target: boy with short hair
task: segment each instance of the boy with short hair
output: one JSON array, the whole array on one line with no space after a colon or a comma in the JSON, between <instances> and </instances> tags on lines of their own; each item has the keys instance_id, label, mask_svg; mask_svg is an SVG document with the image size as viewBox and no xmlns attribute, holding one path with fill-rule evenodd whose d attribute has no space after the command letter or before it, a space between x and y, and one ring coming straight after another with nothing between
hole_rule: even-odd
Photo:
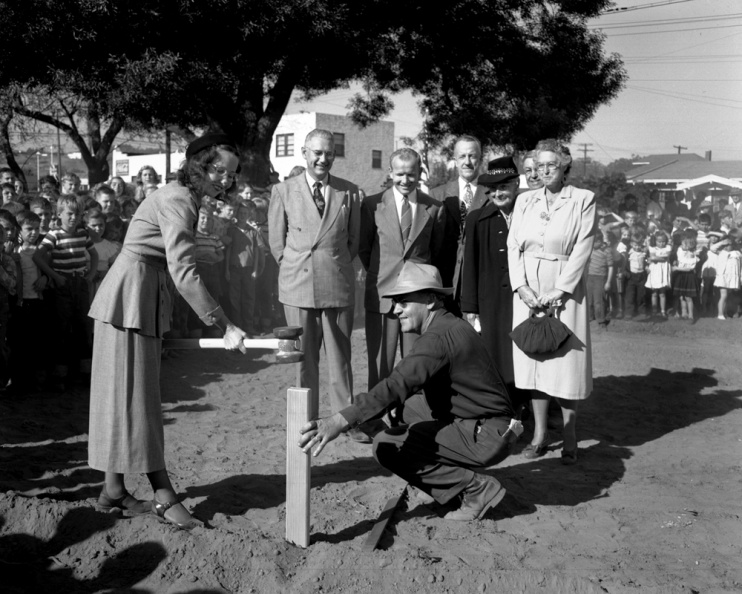
<instances>
[{"instance_id":1,"label":"boy with short hair","mask_svg":"<svg viewBox=\"0 0 742 594\"><path fill-rule=\"evenodd\" d=\"M88 231L78 227L79 215L79 206L74 196L62 196L57 203L57 212L60 228L50 230L33 256L33 260L41 271L49 277L52 289L49 293L52 298L59 348L54 349L57 359L56 375L69 389L78 375L80 362L83 358L88 359L91 351L90 338L87 331L87 314L90 304L88 284L96 274L98 263L98 255Z\"/></svg>"},{"instance_id":2,"label":"boy with short hair","mask_svg":"<svg viewBox=\"0 0 742 594\"><path fill-rule=\"evenodd\" d=\"M9 183L2 183L0 186L0 193L2 197L2 204L3 206L9 203L14 202L17 200L16 190L13 184Z\"/></svg>"},{"instance_id":3,"label":"boy with short hair","mask_svg":"<svg viewBox=\"0 0 742 594\"><path fill-rule=\"evenodd\" d=\"M90 288L90 294L91 302L101 283L108 271L111 265L118 255L122 246L103 238L106 228L106 219L101 210L93 209L86 212L83 218L86 227L95 246L96 251L98 254L98 266Z\"/></svg>"},{"instance_id":4,"label":"boy with short hair","mask_svg":"<svg viewBox=\"0 0 742 594\"><path fill-rule=\"evenodd\" d=\"M10 297L16 293L17 279L17 267L11 256L3 251L0 254L0 387L4 388L10 379L6 343L8 324L10 317ZM4 243L6 239L4 226L0 226L0 242Z\"/></svg>"},{"instance_id":5,"label":"boy with short hair","mask_svg":"<svg viewBox=\"0 0 742 594\"><path fill-rule=\"evenodd\" d=\"M0 184L8 183L13 185L17 178L17 177L14 171L10 167L6 166L4 167L0 167Z\"/></svg>"},{"instance_id":6,"label":"boy with short hair","mask_svg":"<svg viewBox=\"0 0 742 594\"><path fill-rule=\"evenodd\" d=\"M78 175L72 172L66 172L62 177L60 181L60 190L61 194L70 194L74 195L80 190L81 180Z\"/></svg>"},{"instance_id":7,"label":"boy with short hair","mask_svg":"<svg viewBox=\"0 0 742 594\"><path fill-rule=\"evenodd\" d=\"M606 329L610 321L606 313L605 305L606 295L610 290L614 274L614 261L613 250L605 241L601 233L595 234L593 250L589 260L587 282L587 290L588 308L593 311L594 317L600 328Z\"/></svg>"},{"instance_id":8,"label":"boy with short hair","mask_svg":"<svg viewBox=\"0 0 742 594\"><path fill-rule=\"evenodd\" d=\"M709 233L711 229L712 220L710 215L706 213L698 214L696 228L698 232L697 237L697 247L706 250L709 248Z\"/></svg>"},{"instance_id":9,"label":"boy with short hair","mask_svg":"<svg viewBox=\"0 0 742 594\"><path fill-rule=\"evenodd\" d=\"M112 214L116 214L119 207L116 197L115 191L110 187L104 184L102 184L96 188L93 198L99 205L103 215Z\"/></svg>"},{"instance_id":10,"label":"boy with short hair","mask_svg":"<svg viewBox=\"0 0 742 594\"><path fill-rule=\"evenodd\" d=\"M44 372L44 364L48 354L45 348L45 343L39 339L44 333L47 314L43 299L43 294L48 278L42 275L33 260L33 256L36 251L40 225L40 217L29 211L24 211L17 216L17 222L20 227L20 236L21 244L18 250L22 275L22 282L18 292L21 299L20 303L13 313L11 352L11 374L13 391L20 394L35 390L39 374Z\"/></svg>"},{"instance_id":11,"label":"boy with short hair","mask_svg":"<svg viewBox=\"0 0 742 594\"><path fill-rule=\"evenodd\" d=\"M38 216L40 221L39 233L39 237L37 241L37 245L40 244L44 237L48 232L50 228L52 220L52 206L50 201L42 197L37 197L29 203L29 210Z\"/></svg>"},{"instance_id":12,"label":"boy with short hair","mask_svg":"<svg viewBox=\"0 0 742 594\"><path fill-rule=\"evenodd\" d=\"M644 244L645 238L643 234L639 232L633 232L631 235L631 246L626 257L627 263L626 302L626 313L632 318L638 315L644 302L645 292L647 251Z\"/></svg>"}]
</instances>

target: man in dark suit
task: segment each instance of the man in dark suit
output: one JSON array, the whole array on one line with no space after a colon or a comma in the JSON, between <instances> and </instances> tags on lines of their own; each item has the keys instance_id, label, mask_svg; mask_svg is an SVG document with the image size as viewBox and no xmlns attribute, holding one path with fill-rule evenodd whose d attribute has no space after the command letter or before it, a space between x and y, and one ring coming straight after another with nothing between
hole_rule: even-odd
<instances>
[{"instance_id":1,"label":"man in dark suit","mask_svg":"<svg viewBox=\"0 0 742 594\"><path fill-rule=\"evenodd\" d=\"M485 188L488 199L483 207L469 214L466 221L464 257L466 262L462 277L461 308L470 323L476 328L480 328L483 341L493 363L503 377L517 412L526 401L529 394L515 387L513 364L513 346L509 334L512 329L513 303L513 290L510 283L508 261L507 240L510 223L519 185L519 175L512 157L502 157L489 162L487 172L479 177L479 185Z\"/></svg>"},{"instance_id":2,"label":"man in dark suit","mask_svg":"<svg viewBox=\"0 0 742 594\"><path fill-rule=\"evenodd\" d=\"M480 187L477 180L479 175L482 156L481 142L473 136L465 135L458 138L454 146L454 158L458 172L458 179L431 190L431 196L444 204L446 212L446 228L443 248L436 262L445 285L454 287L454 294L448 305L454 313L459 313L458 303L460 298L460 276L464 258L463 247L463 239L464 225L467 214L481 207L486 201L484 189Z\"/></svg>"},{"instance_id":3,"label":"man in dark suit","mask_svg":"<svg viewBox=\"0 0 742 594\"><path fill-rule=\"evenodd\" d=\"M390 158L390 175L393 186L382 193L367 197L362 201L359 258L367 272L364 303L366 310L365 324L368 359L368 384L370 389L393 370L398 342L403 357L414 343L414 336L400 333L400 322L392 312L393 303L383 295L393 287L405 262L409 261L430 264L439 252L444 238L445 213L442 204L418 189L421 167L421 159L418 153L408 147L393 152Z\"/></svg>"},{"instance_id":4,"label":"man in dark suit","mask_svg":"<svg viewBox=\"0 0 742 594\"><path fill-rule=\"evenodd\" d=\"M323 341L328 359L330 401L333 412L340 410L352 403L351 337L355 288L352 259L357 255L360 225L360 197L358 188L354 184L329 174L335 157L333 135L329 131L317 129L308 134L302 152L306 162L306 172L273 186L269 212L269 240L272 253L279 267L279 300L284 306L287 323L303 327L302 342L304 357L301 367L302 386L311 388L315 398L319 398L319 354ZM354 432L351 436L358 441L371 442L367 437Z\"/></svg>"},{"instance_id":5,"label":"man in dark suit","mask_svg":"<svg viewBox=\"0 0 742 594\"><path fill-rule=\"evenodd\" d=\"M404 425L378 433L374 439L373 454L381 465L444 504L452 500L460 501L459 507L444 516L449 520L467 521L479 519L504 496L505 490L493 476L474 473L473 468L489 467L505 459L522 427L514 418L509 396L500 375L489 358L481 339L469 324L446 310L442 298L454 290L443 287L437 269L429 265L406 262L394 287L384 296L393 299L403 332L420 334L408 356L401 360L388 378L380 382L366 394L359 395L353 405L330 417L311 421L301 429L300 447L316 456L328 443L350 427L355 427L383 411L389 404L398 400L402 402Z\"/></svg>"}]
</instances>

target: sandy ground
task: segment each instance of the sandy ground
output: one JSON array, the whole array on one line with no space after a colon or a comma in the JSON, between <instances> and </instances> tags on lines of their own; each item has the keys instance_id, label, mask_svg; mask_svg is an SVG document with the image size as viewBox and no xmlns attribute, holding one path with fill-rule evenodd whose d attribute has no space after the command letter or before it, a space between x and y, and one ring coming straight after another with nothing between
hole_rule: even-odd
<instances>
[{"instance_id":1,"label":"sandy ground","mask_svg":"<svg viewBox=\"0 0 742 594\"><path fill-rule=\"evenodd\" d=\"M127 519L93 511L103 475L86 467L88 392L0 398L0 574L3 592L236 592L279 593L466 592L705 593L742 591L742 356L742 320L704 319L693 325L673 320L663 323L614 321L607 332L594 332L595 392L580 410L578 429L580 460L574 468L561 465L559 443L543 458L529 462L519 454L531 436L524 434L511 457L490 472L509 489L506 498L479 523L462 524L443 521L440 510L414 495L395 516L377 551L364 555L363 544L387 499L400 494L404 484L377 465L368 448L341 436L314 463L312 497L312 545L302 550L284 541L285 390L293 383L294 367L273 365L270 355L184 351L162 362L167 458L171 474L186 503L208 526L187 534L147 517ZM354 334L355 385L361 391L367 378L362 330ZM143 477L130 476L128 488L143 498L151 496ZM321 414L328 413L327 399L322 395Z\"/></svg>"}]
</instances>

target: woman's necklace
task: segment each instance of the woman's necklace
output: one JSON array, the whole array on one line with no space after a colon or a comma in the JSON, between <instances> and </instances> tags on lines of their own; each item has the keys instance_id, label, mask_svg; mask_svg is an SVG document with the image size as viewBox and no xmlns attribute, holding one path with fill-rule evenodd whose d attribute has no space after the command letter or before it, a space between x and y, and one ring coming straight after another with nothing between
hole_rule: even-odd
<instances>
[{"instance_id":1,"label":"woman's necklace","mask_svg":"<svg viewBox=\"0 0 742 594\"><path fill-rule=\"evenodd\" d=\"M546 192L546 200L548 209L551 210L553 205L557 198L558 198L559 194L552 194L550 197L549 192Z\"/></svg>"}]
</instances>

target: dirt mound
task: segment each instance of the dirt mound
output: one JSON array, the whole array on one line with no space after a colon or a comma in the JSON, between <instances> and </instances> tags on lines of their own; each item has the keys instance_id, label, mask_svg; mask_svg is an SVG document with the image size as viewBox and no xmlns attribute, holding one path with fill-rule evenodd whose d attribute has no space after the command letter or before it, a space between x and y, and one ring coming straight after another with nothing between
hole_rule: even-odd
<instances>
[{"instance_id":1,"label":"dirt mound","mask_svg":"<svg viewBox=\"0 0 742 594\"><path fill-rule=\"evenodd\" d=\"M461 524L442 520L443 510L413 489L374 553L365 554L362 546L387 499L401 494L404 483L386 472L372 459L369 448L342 437L315 459L312 476L312 545L304 550L284 541L285 392L295 376L293 366L274 366L270 356L185 352L168 357L163 363L166 457L171 475L187 506L208 525L187 534L150 517L124 518L93 511L103 475L86 467L88 394L84 391L0 399L0 524L0 571L3 592L273 593L484 592L739 592L742 588L742 508L739 503L742 438L740 341L742 321L701 320L695 326L684 322L623 321L612 323L607 332L594 331L595 393L581 408L578 422L579 460L575 467L562 466L558 440L541 459L525 460L519 453L531 435L527 433L504 464L489 470L509 490L504 500L479 523ZM367 381L363 333L353 334L355 384L359 392ZM145 477L127 476L128 489L141 497L151 497ZM554 418L551 431L558 438L560 421ZM320 415L330 413L323 394Z\"/></svg>"}]
</instances>

